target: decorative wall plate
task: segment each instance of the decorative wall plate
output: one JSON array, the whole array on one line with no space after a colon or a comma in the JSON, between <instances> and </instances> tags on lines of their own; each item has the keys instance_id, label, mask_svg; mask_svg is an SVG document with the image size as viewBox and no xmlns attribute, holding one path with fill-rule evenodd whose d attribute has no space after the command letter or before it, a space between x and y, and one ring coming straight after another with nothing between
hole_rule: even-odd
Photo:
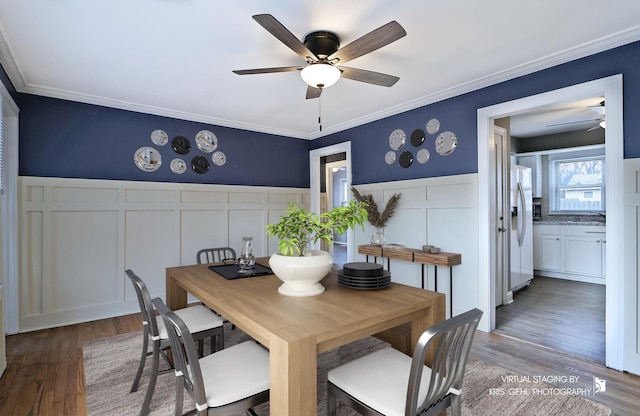
<instances>
[{"instance_id":1,"label":"decorative wall plate","mask_svg":"<svg viewBox=\"0 0 640 416\"><path fill-rule=\"evenodd\" d=\"M173 173L177 174L181 174L185 172L187 168L187 166L184 160L180 158L175 158L170 162L170 167Z\"/></svg>"},{"instance_id":2,"label":"decorative wall plate","mask_svg":"<svg viewBox=\"0 0 640 416\"><path fill-rule=\"evenodd\" d=\"M217 148L218 142L217 138L213 132L206 130L202 130L197 133L195 137L196 145L200 150L206 153L211 153Z\"/></svg>"},{"instance_id":3,"label":"decorative wall plate","mask_svg":"<svg viewBox=\"0 0 640 416\"><path fill-rule=\"evenodd\" d=\"M396 160L396 153L393 151L388 151L385 155L385 162L390 165L394 163Z\"/></svg>"},{"instance_id":4,"label":"decorative wall plate","mask_svg":"<svg viewBox=\"0 0 640 416\"><path fill-rule=\"evenodd\" d=\"M426 129L427 133L431 134L435 134L440 128L440 123L438 119L434 118L433 118L428 121L426 125Z\"/></svg>"},{"instance_id":5,"label":"decorative wall plate","mask_svg":"<svg viewBox=\"0 0 640 416\"><path fill-rule=\"evenodd\" d=\"M412 164L413 160L413 155L410 151L405 151L400 155L399 160L400 167L407 168Z\"/></svg>"},{"instance_id":6,"label":"decorative wall plate","mask_svg":"<svg viewBox=\"0 0 640 416\"><path fill-rule=\"evenodd\" d=\"M389 139L389 144L392 150L397 150L404 146L406 142L406 136L405 132L401 129L396 129L390 134Z\"/></svg>"},{"instance_id":7,"label":"decorative wall plate","mask_svg":"<svg viewBox=\"0 0 640 416\"><path fill-rule=\"evenodd\" d=\"M417 129L412 132L412 133L410 137L410 141L411 143L414 147L418 147L424 142L425 138L425 132L421 129Z\"/></svg>"},{"instance_id":8,"label":"decorative wall plate","mask_svg":"<svg viewBox=\"0 0 640 416\"><path fill-rule=\"evenodd\" d=\"M416 158L419 163L424 164L428 162L430 157L430 153L429 150L425 149L420 149L417 153Z\"/></svg>"},{"instance_id":9,"label":"decorative wall plate","mask_svg":"<svg viewBox=\"0 0 640 416\"><path fill-rule=\"evenodd\" d=\"M199 155L192 158L191 162L191 166L193 170L197 173L202 174L206 173L209 170L210 166L209 160L204 157Z\"/></svg>"},{"instance_id":10,"label":"decorative wall plate","mask_svg":"<svg viewBox=\"0 0 640 416\"><path fill-rule=\"evenodd\" d=\"M160 153L155 149L151 147L141 147L135 152L134 157L134 162L138 168L146 172L152 172L156 170L161 166L162 162Z\"/></svg>"},{"instance_id":11,"label":"decorative wall plate","mask_svg":"<svg viewBox=\"0 0 640 416\"><path fill-rule=\"evenodd\" d=\"M226 156L223 152L219 151L217 151L213 153L212 158L213 163L217 166L223 166L226 162Z\"/></svg>"},{"instance_id":12,"label":"decorative wall plate","mask_svg":"<svg viewBox=\"0 0 640 416\"><path fill-rule=\"evenodd\" d=\"M178 136L174 137L171 143L172 148L176 153L181 154L188 154L191 149L191 144L188 138L187 138L183 136Z\"/></svg>"},{"instance_id":13,"label":"decorative wall plate","mask_svg":"<svg viewBox=\"0 0 640 416\"><path fill-rule=\"evenodd\" d=\"M166 132L162 130L154 130L151 134L151 139L154 144L159 146L163 146L167 144L168 140L168 136Z\"/></svg>"},{"instance_id":14,"label":"decorative wall plate","mask_svg":"<svg viewBox=\"0 0 640 416\"><path fill-rule=\"evenodd\" d=\"M436 138L435 145L437 153L443 156L451 155L455 149L457 145L457 138L454 133L449 131L445 131Z\"/></svg>"}]
</instances>

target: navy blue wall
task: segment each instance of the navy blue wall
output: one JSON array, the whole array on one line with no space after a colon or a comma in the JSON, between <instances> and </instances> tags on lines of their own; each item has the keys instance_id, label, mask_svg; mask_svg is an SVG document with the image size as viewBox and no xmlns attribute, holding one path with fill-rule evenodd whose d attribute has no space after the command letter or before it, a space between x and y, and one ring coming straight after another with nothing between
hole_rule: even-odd
<instances>
[{"instance_id":1,"label":"navy blue wall","mask_svg":"<svg viewBox=\"0 0 640 416\"><path fill-rule=\"evenodd\" d=\"M346 141L352 141L353 184L360 184L477 172L477 109L499 103L617 74L623 74L624 92L624 153L626 158L640 157L640 72L640 42L631 44L495 85L312 141L308 141L203 124L24 94L15 93L4 71L0 71L0 79L16 99L20 108L20 175L83 178L303 187L309 187L309 168L308 151ZM151 144L150 133L156 129L164 129L171 137L182 135L192 139L197 131L204 129L212 130L219 138L219 149L226 153L229 162L223 167L212 166L208 174L198 175L190 170L182 175L173 174L168 164L176 155L169 146L158 147ZM436 154L434 147L435 135L428 135L423 146L431 152L431 161L423 165L415 162L406 170L397 164L387 165L383 157L389 149L388 138L393 129L402 129L409 135L414 129L423 128L430 118L438 118L441 123L441 131L450 130L458 136L458 148L447 157ZM163 164L157 172L145 173L134 166L133 157L135 150L143 146L157 147L163 156ZM195 148L183 159L188 160L200 152ZM406 149L417 151L408 143Z\"/></svg>"},{"instance_id":2,"label":"navy blue wall","mask_svg":"<svg viewBox=\"0 0 640 416\"><path fill-rule=\"evenodd\" d=\"M309 188L309 141L210 125L80 103L25 94L20 94L18 104L20 108L20 122L19 175L26 176L128 180L144 181L290 187ZM210 154L203 153L196 146L194 138L197 132L204 129L212 131L218 137L218 149L227 155L227 163L220 167L211 164L210 170L204 174L198 174L189 168L181 175L174 174L170 168L170 160L180 156L190 167L190 160L197 155L203 155L211 161ZM155 172L145 172L134 166L133 157L137 149L144 146L150 146L157 149L162 157L162 165ZM185 155L179 155L172 150L170 142L172 138L179 135L189 138L192 144L191 151ZM165 130L169 137L169 143L163 146L157 146L152 143L150 136L155 129Z\"/></svg>"},{"instance_id":3,"label":"navy blue wall","mask_svg":"<svg viewBox=\"0 0 640 416\"><path fill-rule=\"evenodd\" d=\"M352 141L352 180L354 185L359 184L442 176L477 172L477 109L512 100L545 92L617 74L623 74L624 96L624 158L640 158L640 69L640 41L632 44L617 48L462 95L315 140L311 144L311 150L346 141ZM422 146L430 151L431 159L424 165L415 162L408 168L401 168L398 163L387 165L384 158L386 152L390 150L388 139L391 132L396 129L403 129L408 137L414 129L420 128L424 130L426 122L432 118L438 118L441 123L440 132L447 130L454 132L458 138L458 146L450 156L440 156L435 152L434 141L437 135L429 135ZM415 154L416 148L408 144L401 150L411 150Z\"/></svg>"}]
</instances>

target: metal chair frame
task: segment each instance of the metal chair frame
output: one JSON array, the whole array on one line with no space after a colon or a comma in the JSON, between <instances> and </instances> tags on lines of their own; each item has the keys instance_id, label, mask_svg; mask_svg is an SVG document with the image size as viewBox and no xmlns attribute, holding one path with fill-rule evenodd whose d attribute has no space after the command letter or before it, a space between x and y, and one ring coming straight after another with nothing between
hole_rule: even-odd
<instances>
[{"instance_id":1,"label":"metal chair frame","mask_svg":"<svg viewBox=\"0 0 640 416\"><path fill-rule=\"evenodd\" d=\"M147 357L152 356L152 365L149 382L140 415L147 415L150 410L150 404L154 393L157 376L163 374L173 371L173 366L165 351L170 348L170 343L169 338L160 338L155 312L149 292L144 281L131 270L125 270L127 276L132 282L136 292L141 312L143 327L143 343L141 356L138 368L130 392L137 391ZM211 352L224 348L224 335L222 323L220 325L207 330L199 332L193 335L198 342L200 355L204 354L204 339L211 338ZM169 368L165 370L159 370L159 358L161 355ZM152 350L148 351L149 337L152 341Z\"/></svg>"},{"instance_id":2,"label":"metal chair frame","mask_svg":"<svg viewBox=\"0 0 640 416\"><path fill-rule=\"evenodd\" d=\"M230 247L218 247L214 248L208 248L202 249L197 252L197 264L212 263L224 263L230 261L236 262L235 261L237 257L234 249Z\"/></svg>"},{"instance_id":3,"label":"metal chair frame","mask_svg":"<svg viewBox=\"0 0 640 416\"><path fill-rule=\"evenodd\" d=\"M175 416L182 415L184 389L186 389L196 404L196 409L185 414L195 413L199 416L220 416L233 414L247 410L251 415L256 415L252 408L257 405L269 401L270 393L269 389L257 393L236 401L216 407L209 407L207 403L207 397L204 384L203 375L200 364L200 358L196 352L193 338L184 322L176 314L169 310L161 299L157 298L152 302L163 318L168 332L175 363L176 387L176 401ZM229 350L235 348L230 346Z\"/></svg>"},{"instance_id":4,"label":"metal chair frame","mask_svg":"<svg viewBox=\"0 0 640 416\"><path fill-rule=\"evenodd\" d=\"M437 323L423 333L419 339L415 348L412 360L406 399L405 416L427 416L436 415L450 407L452 416L461 416L461 390L468 354L480 319L482 315L482 311L476 308L444 321ZM383 414L363 403L329 381L327 396L327 415L336 415L338 399L365 416L384 416ZM432 348L435 353L431 370L431 376L428 386L421 386L428 389L424 402L418 404L418 395L427 352Z\"/></svg>"}]
</instances>

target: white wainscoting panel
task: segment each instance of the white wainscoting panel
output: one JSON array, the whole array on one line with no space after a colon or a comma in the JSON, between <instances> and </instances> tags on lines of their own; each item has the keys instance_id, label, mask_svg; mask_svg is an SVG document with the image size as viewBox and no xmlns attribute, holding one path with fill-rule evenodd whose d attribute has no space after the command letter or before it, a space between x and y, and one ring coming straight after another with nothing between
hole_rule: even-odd
<instances>
[{"instance_id":1,"label":"white wainscoting panel","mask_svg":"<svg viewBox=\"0 0 640 416\"><path fill-rule=\"evenodd\" d=\"M181 265L197 264L196 253L203 248L224 247L229 245L229 229L226 209L211 209L209 210L202 209L198 210L181 210L181 233L180 237L181 247Z\"/></svg>"},{"instance_id":2,"label":"white wainscoting panel","mask_svg":"<svg viewBox=\"0 0 640 416\"><path fill-rule=\"evenodd\" d=\"M624 325L623 330L624 336L623 369L635 374L640 374L640 309L639 305L640 295L640 272L638 264L640 256L640 159L625 159L624 164L624 222L625 226L624 245L624 315Z\"/></svg>"},{"instance_id":3,"label":"white wainscoting panel","mask_svg":"<svg viewBox=\"0 0 640 416\"><path fill-rule=\"evenodd\" d=\"M426 244L439 246L443 251L461 253L463 264L453 267L453 316L478 306L478 252L476 238L478 228L477 221L477 174L453 176L361 185L355 187L362 194L371 194L376 202L378 209L382 211L390 197L395 193L401 193L399 204L393 216L388 222L384 230L386 243L394 243L413 248L420 248ZM420 287L422 278L422 269L420 265L398 260L391 260L390 264L392 280L398 282ZM449 267L438 267L438 291L447 293L447 305L450 304ZM358 228L356 232L356 245L369 244L374 228L367 222L364 233ZM434 290L434 266L425 266L425 288ZM365 255L356 255L356 261L365 261Z\"/></svg>"},{"instance_id":4,"label":"white wainscoting panel","mask_svg":"<svg viewBox=\"0 0 640 416\"><path fill-rule=\"evenodd\" d=\"M124 269L131 269L144 281L152 297L164 296L165 290L165 265L180 265L179 247L180 249L179 228L174 218L175 214L172 210L159 211L132 210L125 212L125 228L124 232L125 242L124 252L125 256L123 269L117 271L118 277L123 274ZM125 286L127 294L126 300L136 300L135 292L130 281L125 277ZM113 254L118 255L117 247Z\"/></svg>"},{"instance_id":5,"label":"white wainscoting panel","mask_svg":"<svg viewBox=\"0 0 640 416\"><path fill-rule=\"evenodd\" d=\"M45 313L61 310L70 310L78 307L83 308L116 302L118 298L118 211L53 211L51 215L51 231L44 242L56 242L50 246L51 261L44 276L48 277L43 282L44 293L49 295L47 303L43 303ZM93 278L100 275L99 279Z\"/></svg>"},{"instance_id":6,"label":"white wainscoting panel","mask_svg":"<svg viewBox=\"0 0 640 416\"><path fill-rule=\"evenodd\" d=\"M20 177L20 199L20 328L21 332L122 315L139 311L133 287L124 274L124 269L131 268L146 282L152 296L165 297L165 267L196 263L196 252L202 247L231 246L239 253L242 247L242 236L253 236L256 256L266 256L277 250L277 241L268 241L265 228L269 222L278 220L290 201L309 208L309 189L94 180L78 179Z\"/></svg>"}]
</instances>

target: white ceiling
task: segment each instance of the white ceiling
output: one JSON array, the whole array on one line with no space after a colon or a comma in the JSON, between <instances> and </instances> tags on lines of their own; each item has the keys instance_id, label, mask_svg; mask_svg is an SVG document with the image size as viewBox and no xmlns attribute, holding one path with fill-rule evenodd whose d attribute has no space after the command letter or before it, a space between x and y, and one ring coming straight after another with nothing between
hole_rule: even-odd
<instances>
[{"instance_id":1,"label":"white ceiling","mask_svg":"<svg viewBox=\"0 0 640 416\"><path fill-rule=\"evenodd\" d=\"M473 0L381 0L233 1L211 0L0 0L0 60L18 91L232 127L310 139L338 131L600 51L640 39L640 2L636 0L539 0L535 1ZM304 64L303 60L250 18L253 14L270 13L299 38L314 30L331 30L340 36L344 45L394 19L406 29L407 36L383 48L349 62L349 66L399 76L401 80L391 89L343 79L323 92L321 102L323 133L318 131L319 100L305 100L306 86L297 72L238 76L231 70Z\"/></svg>"}]
</instances>

